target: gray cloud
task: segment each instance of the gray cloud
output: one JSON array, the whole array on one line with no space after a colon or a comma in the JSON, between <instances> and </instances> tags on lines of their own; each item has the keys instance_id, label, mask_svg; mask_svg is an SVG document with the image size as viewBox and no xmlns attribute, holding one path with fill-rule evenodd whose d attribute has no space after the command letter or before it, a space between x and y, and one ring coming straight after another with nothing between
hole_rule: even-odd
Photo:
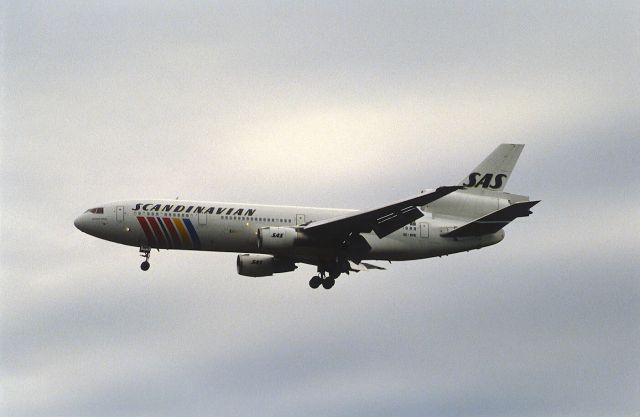
<instances>
[{"instance_id":1,"label":"gray cloud","mask_svg":"<svg viewBox=\"0 0 640 417\"><path fill-rule=\"evenodd\" d=\"M601 3L420 4L413 2L286 5L225 3L166 5L21 2L7 5L3 40L2 236L0 410L14 416L233 415L471 415L576 416L633 415L640 407L640 331L634 319L640 312L640 288L636 277L637 196L640 77L636 27L640 11L633 2ZM89 238L72 228L73 217L97 202L136 197L171 197L364 208L396 199L424 188L457 182L500 142L527 143L508 189L543 200L531 217L508 227L506 240L498 246L450 257L390 265L387 271L346 277L330 292L310 291L305 283L313 269L304 266L292 274L257 280L236 276L232 254L165 252L152 254L153 268L147 275L138 270L136 250Z\"/></svg>"}]
</instances>

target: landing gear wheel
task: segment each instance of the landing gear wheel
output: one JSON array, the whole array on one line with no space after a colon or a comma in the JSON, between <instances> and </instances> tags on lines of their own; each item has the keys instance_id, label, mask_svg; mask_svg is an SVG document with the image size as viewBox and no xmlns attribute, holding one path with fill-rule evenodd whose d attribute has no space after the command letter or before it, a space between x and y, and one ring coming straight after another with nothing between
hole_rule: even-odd
<instances>
[{"instance_id":1,"label":"landing gear wheel","mask_svg":"<svg viewBox=\"0 0 640 417\"><path fill-rule=\"evenodd\" d=\"M335 279L331 278L327 278L323 280L322 283L323 288L327 289L327 290L332 288L333 287L335 283Z\"/></svg>"},{"instance_id":2,"label":"landing gear wheel","mask_svg":"<svg viewBox=\"0 0 640 417\"><path fill-rule=\"evenodd\" d=\"M150 268L150 264L148 261L150 257L151 248L147 247L141 247L139 251L141 255L140 256L144 258L144 260L140 266L142 270L142 271L146 271Z\"/></svg>"},{"instance_id":3,"label":"landing gear wheel","mask_svg":"<svg viewBox=\"0 0 640 417\"><path fill-rule=\"evenodd\" d=\"M322 279L318 276L314 276L310 279L309 284L309 286L314 289L318 288L322 283Z\"/></svg>"}]
</instances>

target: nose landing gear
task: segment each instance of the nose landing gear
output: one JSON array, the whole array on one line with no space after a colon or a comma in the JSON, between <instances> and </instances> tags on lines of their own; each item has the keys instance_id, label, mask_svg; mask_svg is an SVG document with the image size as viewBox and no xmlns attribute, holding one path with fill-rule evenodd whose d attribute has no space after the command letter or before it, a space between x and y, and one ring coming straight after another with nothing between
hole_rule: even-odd
<instances>
[{"instance_id":1,"label":"nose landing gear","mask_svg":"<svg viewBox=\"0 0 640 417\"><path fill-rule=\"evenodd\" d=\"M141 247L139 251L141 254L140 256L144 258L145 260L141 263L140 267L142 271L146 271L150 268L150 264L148 261L150 257L151 248L147 247Z\"/></svg>"}]
</instances>

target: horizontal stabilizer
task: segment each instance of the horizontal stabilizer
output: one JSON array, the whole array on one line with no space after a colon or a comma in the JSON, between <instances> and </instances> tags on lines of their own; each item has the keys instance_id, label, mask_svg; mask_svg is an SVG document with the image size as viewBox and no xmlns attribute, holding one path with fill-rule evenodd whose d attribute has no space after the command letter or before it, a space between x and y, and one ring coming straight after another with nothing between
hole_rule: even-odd
<instances>
[{"instance_id":1,"label":"horizontal stabilizer","mask_svg":"<svg viewBox=\"0 0 640 417\"><path fill-rule=\"evenodd\" d=\"M519 202L491 213L446 233L442 234L443 237L461 237L478 236L495 233L504 227L516 218L529 216L532 212L529 210L540 201Z\"/></svg>"}]
</instances>

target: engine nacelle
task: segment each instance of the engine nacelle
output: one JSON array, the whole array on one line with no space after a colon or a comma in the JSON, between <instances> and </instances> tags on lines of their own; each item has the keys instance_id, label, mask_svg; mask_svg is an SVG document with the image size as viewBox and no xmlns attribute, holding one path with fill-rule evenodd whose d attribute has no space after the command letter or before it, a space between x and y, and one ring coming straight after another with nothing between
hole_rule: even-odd
<instances>
[{"instance_id":1,"label":"engine nacelle","mask_svg":"<svg viewBox=\"0 0 640 417\"><path fill-rule=\"evenodd\" d=\"M239 254L237 257L237 271L239 275L254 277L270 276L276 273L290 272L294 270L298 267L292 261L284 261L271 255L255 254Z\"/></svg>"},{"instance_id":2,"label":"engine nacelle","mask_svg":"<svg viewBox=\"0 0 640 417\"><path fill-rule=\"evenodd\" d=\"M298 232L294 229L290 227L265 227L258 229L257 237L257 244L259 249L270 252L271 251L279 251L292 248L296 244L300 237Z\"/></svg>"}]
</instances>

